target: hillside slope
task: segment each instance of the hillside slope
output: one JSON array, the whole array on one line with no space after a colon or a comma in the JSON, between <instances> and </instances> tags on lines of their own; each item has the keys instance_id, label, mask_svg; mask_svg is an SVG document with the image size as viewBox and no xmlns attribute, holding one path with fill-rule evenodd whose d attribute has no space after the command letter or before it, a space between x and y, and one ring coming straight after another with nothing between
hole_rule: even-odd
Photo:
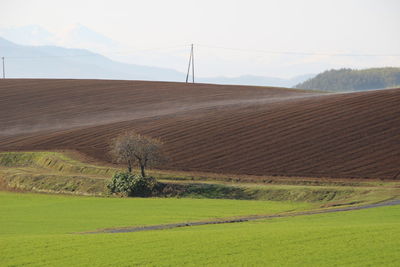
<instances>
[{"instance_id":1,"label":"hillside slope","mask_svg":"<svg viewBox=\"0 0 400 267\"><path fill-rule=\"evenodd\" d=\"M0 109L0 150L65 149L75 149L97 159L110 161L107 151L110 138L123 131L132 129L164 140L172 160L162 168L176 170L216 172L222 173L291 176L361 178L393 178L400 170L400 89L341 94L320 94L280 88L233 86L153 82L80 80L1 80L0 85L1 102Z\"/></svg>"},{"instance_id":2,"label":"hillside slope","mask_svg":"<svg viewBox=\"0 0 400 267\"><path fill-rule=\"evenodd\" d=\"M6 65L6 77L11 78L76 78L83 79L87 78L104 79L130 79L153 80L172 81L184 79L185 74L172 69L132 64L128 64L114 61L106 57L88 50L67 48L56 46L29 46L16 44L0 37L0 56L5 57Z\"/></svg>"},{"instance_id":3,"label":"hillside slope","mask_svg":"<svg viewBox=\"0 0 400 267\"><path fill-rule=\"evenodd\" d=\"M335 92L352 91L361 91L366 90L388 88L400 86L400 68L388 67L384 68L374 68L358 70L348 69L330 70L322 73L310 79L295 86L297 88L311 90L323 90Z\"/></svg>"}]
</instances>

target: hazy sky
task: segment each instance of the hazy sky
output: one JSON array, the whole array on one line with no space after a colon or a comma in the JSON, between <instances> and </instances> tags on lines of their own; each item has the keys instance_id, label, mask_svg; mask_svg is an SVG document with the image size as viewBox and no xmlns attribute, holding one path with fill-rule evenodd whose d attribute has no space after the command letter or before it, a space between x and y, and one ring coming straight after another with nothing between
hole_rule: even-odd
<instances>
[{"instance_id":1,"label":"hazy sky","mask_svg":"<svg viewBox=\"0 0 400 267\"><path fill-rule=\"evenodd\" d=\"M195 43L197 66L198 75L207 76L251 74L269 76L288 77L300 74L320 72L328 68L350 67L357 68L379 66L400 66L400 56L375 57L277 54L262 52L264 51L330 54L373 54L400 55L400 0L279 0L273 1L259 0L149 0L137 1L107 0L84 1L66 0L0 0L0 28L30 25L39 25L52 32L58 32L72 24L79 23L122 44L115 49L133 52L122 54L108 53L108 56L128 62L168 67L184 71L186 67L188 48L184 47L152 51L134 51L137 49L160 48ZM234 50L211 48L206 46L244 49Z\"/></svg>"}]
</instances>

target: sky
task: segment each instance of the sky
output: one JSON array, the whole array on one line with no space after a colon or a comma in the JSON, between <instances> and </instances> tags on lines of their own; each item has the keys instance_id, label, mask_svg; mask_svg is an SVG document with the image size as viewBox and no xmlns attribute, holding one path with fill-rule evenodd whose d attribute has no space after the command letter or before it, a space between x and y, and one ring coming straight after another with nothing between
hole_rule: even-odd
<instances>
[{"instance_id":1,"label":"sky","mask_svg":"<svg viewBox=\"0 0 400 267\"><path fill-rule=\"evenodd\" d=\"M38 25L59 36L73 25L82 25L110 39L115 43L101 49L89 43L82 48L98 51L116 60L132 63L173 68L182 71L186 70L189 53L189 44L195 44L195 60L196 72L200 76L220 76L259 75L285 78L303 74L316 73L329 69L346 67L357 68L392 66L400 67L400 0L278 0L274 1L262 0L138 0L127 1L81 0L1 0L0 19L0 28L10 28L31 25ZM58 43L70 47L82 46L82 43Z\"/></svg>"}]
</instances>

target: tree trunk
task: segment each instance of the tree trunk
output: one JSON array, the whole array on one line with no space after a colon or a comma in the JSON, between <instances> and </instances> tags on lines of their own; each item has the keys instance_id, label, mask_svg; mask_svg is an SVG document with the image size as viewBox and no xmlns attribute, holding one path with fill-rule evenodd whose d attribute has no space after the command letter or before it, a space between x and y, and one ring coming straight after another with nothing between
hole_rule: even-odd
<instances>
[{"instance_id":1,"label":"tree trunk","mask_svg":"<svg viewBox=\"0 0 400 267\"><path fill-rule=\"evenodd\" d=\"M128 172L131 173L132 173L132 165L130 160L128 160Z\"/></svg>"},{"instance_id":2,"label":"tree trunk","mask_svg":"<svg viewBox=\"0 0 400 267\"><path fill-rule=\"evenodd\" d=\"M141 164L140 166L141 168L141 173L142 177L146 177L145 170L145 166Z\"/></svg>"}]
</instances>

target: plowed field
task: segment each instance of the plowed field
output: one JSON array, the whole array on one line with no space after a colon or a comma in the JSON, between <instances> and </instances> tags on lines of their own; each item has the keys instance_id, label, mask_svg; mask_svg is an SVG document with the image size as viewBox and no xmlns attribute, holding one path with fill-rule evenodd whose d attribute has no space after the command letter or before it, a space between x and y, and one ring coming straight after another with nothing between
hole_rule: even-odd
<instances>
[{"instance_id":1,"label":"plowed field","mask_svg":"<svg viewBox=\"0 0 400 267\"><path fill-rule=\"evenodd\" d=\"M171 160L162 168L176 170L213 172L217 173L342 178L376 178L393 179L400 170L400 89L396 89L342 94L321 94L280 88L155 82L88 80L11 80L0 80L0 150L23 150L74 149L102 161L111 161L107 153L109 140L120 132L130 129L164 140Z\"/></svg>"}]
</instances>

